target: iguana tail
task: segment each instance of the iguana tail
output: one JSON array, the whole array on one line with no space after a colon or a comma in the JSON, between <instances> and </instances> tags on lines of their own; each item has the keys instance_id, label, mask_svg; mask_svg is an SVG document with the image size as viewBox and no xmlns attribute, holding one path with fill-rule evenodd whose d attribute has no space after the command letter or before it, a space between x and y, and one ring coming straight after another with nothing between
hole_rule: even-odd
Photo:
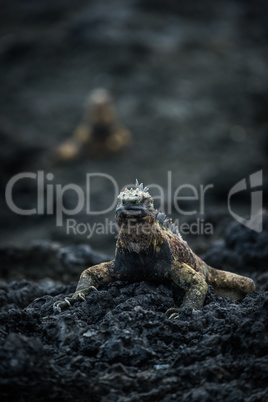
<instances>
[{"instance_id":1,"label":"iguana tail","mask_svg":"<svg viewBox=\"0 0 268 402\"><path fill-rule=\"evenodd\" d=\"M216 269L208 266L208 270L207 283L213 287L216 294L220 296L225 296L230 298L234 300L241 300L245 297L248 292L255 290L255 284L253 280L249 278L229 272Z\"/></svg>"}]
</instances>

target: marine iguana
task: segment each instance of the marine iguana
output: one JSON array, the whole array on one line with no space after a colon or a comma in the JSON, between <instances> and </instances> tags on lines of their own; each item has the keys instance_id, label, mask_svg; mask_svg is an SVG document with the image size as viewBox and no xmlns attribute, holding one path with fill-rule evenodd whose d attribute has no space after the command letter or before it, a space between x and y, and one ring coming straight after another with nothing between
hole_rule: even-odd
<instances>
[{"instance_id":1,"label":"marine iguana","mask_svg":"<svg viewBox=\"0 0 268 402\"><path fill-rule=\"evenodd\" d=\"M119 121L114 103L112 97L108 91L104 89L95 89L90 94L86 101L83 122L78 125L74 131L72 138L58 146L54 153L55 160L58 162L64 162L72 160L84 154L87 155L103 156L119 152L127 147L131 142L131 135L129 130L123 125Z\"/></svg>"},{"instance_id":2,"label":"marine iguana","mask_svg":"<svg viewBox=\"0 0 268 402\"><path fill-rule=\"evenodd\" d=\"M255 290L255 285L252 279L229 272L215 269L209 266L196 255L182 238L178 229L166 215L154 209L154 202L146 187L136 181L136 189L126 189L119 194L115 217L119 229L114 260L96 265L87 269L82 273L75 292L71 298L66 297L63 301L54 303L54 310L59 312L63 308L69 307L78 300L85 300L86 295L93 291L96 291L99 286L114 281L119 280L135 282L144 280L158 282L170 281L184 289L185 293L182 304L179 308L172 308L167 311L167 315L171 318L177 318L182 307L189 307L194 310L202 309L209 284L212 285L216 294L240 301L248 292Z\"/></svg>"}]
</instances>

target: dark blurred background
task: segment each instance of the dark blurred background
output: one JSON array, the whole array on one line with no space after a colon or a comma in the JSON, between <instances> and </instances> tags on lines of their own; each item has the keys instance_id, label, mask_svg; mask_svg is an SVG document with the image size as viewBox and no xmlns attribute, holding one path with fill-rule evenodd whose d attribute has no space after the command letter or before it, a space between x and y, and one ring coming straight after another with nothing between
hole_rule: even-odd
<instances>
[{"instance_id":1,"label":"dark blurred background","mask_svg":"<svg viewBox=\"0 0 268 402\"><path fill-rule=\"evenodd\" d=\"M53 174L52 185L74 183L85 189L87 173L103 172L111 175L120 187L137 179L147 184L159 184L168 195L167 171L172 173L172 193L183 183L195 186L213 184L213 189L207 192L204 214L199 214L199 204L191 201L181 204L182 209L197 210L195 215L181 216L173 206L170 216L181 221L195 222L198 218L213 225L213 235L184 235L197 252L205 250L212 241L221 237L227 224L233 220L228 211L227 204L228 193L233 184L262 168L264 197L267 188L268 118L268 77L267 70L268 4L265 0L197 1L153 0L66 1L15 0L11 2L2 0L0 4L0 131L1 189L0 236L2 244L26 244L35 239L49 239L66 244L87 243L100 250L112 255L115 242L114 234L101 235L95 234L89 239L84 235L66 235L66 217L61 228L56 226L55 216L39 215L21 216L12 212L6 205L5 190L7 182L17 173L42 171ZM126 152L100 158L92 156L63 164L56 164L51 155L58 145L69 138L82 117L84 101L89 92L98 87L106 88L112 93L121 122L129 128L133 137L132 145ZM14 187L14 200L18 206L29 209L37 206L36 184L34 180L20 180ZM92 207L106 208L113 199L113 189L106 179L92 181ZM245 218L250 213L250 192L244 191L236 196L234 210ZM94 224L113 218L113 212L99 216L87 216L85 208L75 218L78 222ZM78 200L71 191L64 199L66 208L73 208Z\"/></svg>"}]
</instances>

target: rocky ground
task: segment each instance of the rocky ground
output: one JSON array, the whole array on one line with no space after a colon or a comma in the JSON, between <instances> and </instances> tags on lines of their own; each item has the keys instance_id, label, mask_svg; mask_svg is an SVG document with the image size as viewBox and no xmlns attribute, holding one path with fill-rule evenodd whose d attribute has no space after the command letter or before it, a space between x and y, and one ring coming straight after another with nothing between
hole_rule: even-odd
<instances>
[{"instance_id":1,"label":"rocky ground","mask_svg":"<svg viewBox=\"0 0 268 402\"><path fill-rule=\"evenodd\" d=\"M0 401L45 401L49 400L108 401L265 401L268 396L267 320L268 302L268 237L267 216L264 211L264 229L259 234L235 222L227 206L228 191L239 181L259 170L263 172L263 203L267 207L267 103L267 1L226 0L201 2L164 0L112 0L104 4L94 0L41 1L2 1L0 17L0 191L4 194L8 181L17 173L43 171L46 184L61 185L75 183L85 190L86 173L106 173L112 176L120 188L138 178L147 185L156 184L163 188L165 209L174 220L195 224L198 220L212 225L212 233L188 233L182 234L193 249L212 266L247 275L255 280L257 288L240 303L216 296L210 287L203 309L197 312L183 309L178 320L168 320L164 314L167 309L180 303L182 292L166 284L116 282L87 297L86 301L60 313L53 312L53 303L73 292L80 274L86 267L113 258L116 233L94 234L88 239L86 234L67 233L67 215L59 226L55 216L44 214L24 216L12 212L4 196L0 198ZM132 146L125 153L105 158L82 158L67 164L56 164L52 157L56 146L70 137L81 119L85 97L95 87L104 87L112 91L120 119L131 131L133 138ZM181 214L169 198L181 184L190 184L199 190L201 185L214 185L206 195L204 212L199 200L179 203L182 211L197 210L193 215ZM13 195L15 204L21 208L37 208L37 186L35 180L25 179L15 185ZM92 208L108 208L113 197L113 188L104 180L93 180L90 194ZM232 208L240 216L248 217L250 210L251 193L245 190L236 196ZM100 217L88 215L85 206L74 218L85 225L113 221L114 210ZM64 199L65 208L72 209L76 204L75 194L68 193ZM47 173L53 173L53 181L47 179ZM152 188L153 195L160 195Z\"/></svg>"},{"instance_id":2,"label":"rocky ground","mask_svg":"<svg viewBox=\"0 0 268 402\"><path fill-rule=\"evenodd\" d=\"M75 289L75 283L71 281L83 267L105 260L105 256L96 254L87 246L61 247L54 243L34 244L27 249L5 248L1 250L1 276L6 279L35 276L35 282L26 279L9 283L2 281L0 285L1 322L0 339L0 380L1 400L40 401L52 400L107 401L178 401L265 401L268 394L268 333L267 329L268 297L267 244L263 248L263 238L267 239L268 222L266 216L264 232L258 235L238 224L229 228L224 242L205 256L207 263L213 258L215 263L232 262L232 271L246 273L256 281L257 290L247 295L241 303L216 295L210 286L203 309L195 312L184 307L177 320L168 319L164 313L167 309L179 304L183 295L181 290L167 284L115 282L88 296L84 302L76 303L71 309L57 313L53 311L53 303L72 293ZM65 280L70 285L62 285Z\"/></svg>"}]
</instances>

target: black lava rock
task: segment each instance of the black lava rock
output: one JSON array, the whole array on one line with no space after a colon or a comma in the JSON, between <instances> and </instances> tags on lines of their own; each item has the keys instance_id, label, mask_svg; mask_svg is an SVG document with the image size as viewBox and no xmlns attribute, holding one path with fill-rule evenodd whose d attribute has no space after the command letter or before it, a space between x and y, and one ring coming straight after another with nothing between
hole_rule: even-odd
<instances>
[{"instance_id":1,"label":"black lava rock","mask_svg":"<svg viewBox=\"0 0 268 402\"><path fill-rule=\"evenodd\" d=\"M145 282L135 283L115 282L88 296L84 302L78 302L69 310L54 314L52 306L55 301L70 294L71 287L54 287L51 292L57 296L45 295L42 288L30 282L24 281L6 285L0 316L0 381L1 401L17 400L19 394L21 401L73 400L86 401L125 401L150 400L173 401L181 400L216 401L265 401L268 371L267 360L268 345L267 332L268 292L255 292L250 294L240 303L216 296L210 286L204 308L196 313L184 307L177 320L168 319L165 314L166 310L174 305L172 290L165 286ZM28 307L23 307L32 297L33 301Z\"/></svg>"},{"instance_id":2,"label":"black lava rock","mask_svg":"<svg viewBox=\"0 0 268 402\"><path fill-rule=\"evenodd\" d=\"M263 272L267 271L268 265L268 215L266 211L255 218L262 221L263 229L259 232L252 230L237 222L230 224L226 231L224 240L216 242L206 254L202 257L208 264L216 268L222 268L230 270L235 269L240 272L244 272L248 270L252 272ZM256 275L256 280L258 281L260 275ZM266 281L260 285L264 286Z\"/></svg>"}]
</instances>

